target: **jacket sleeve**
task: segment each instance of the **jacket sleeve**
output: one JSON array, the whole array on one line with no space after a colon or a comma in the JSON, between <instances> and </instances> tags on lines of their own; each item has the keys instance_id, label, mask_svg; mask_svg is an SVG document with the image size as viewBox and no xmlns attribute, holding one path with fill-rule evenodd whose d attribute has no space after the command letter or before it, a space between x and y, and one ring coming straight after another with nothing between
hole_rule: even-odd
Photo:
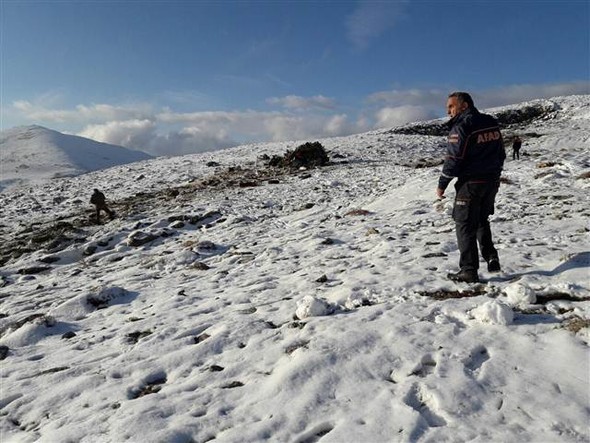
<instances>
[{"instance_id":1,"label":"jacket sleeve","mask_svg":"<svg viewBox=\"0 0 590 443\"><path fill-rule=\"evenodd\" d=\"M438 186L440 189L445 190L453 178L459 177L461 171L465 153L465 146L467 142L467 138L464 127L460 125L452 127L448 137L447 151L441 175L439 179Z\"/></svg>"}]
</instances>

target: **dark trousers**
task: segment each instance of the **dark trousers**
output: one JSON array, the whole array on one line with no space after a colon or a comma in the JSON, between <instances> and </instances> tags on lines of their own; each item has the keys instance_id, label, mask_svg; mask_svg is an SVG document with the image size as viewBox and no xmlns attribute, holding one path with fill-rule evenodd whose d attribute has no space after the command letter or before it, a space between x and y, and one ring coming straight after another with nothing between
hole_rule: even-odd
<instances>
[{"instance_id":1,"label":"dark trousers","mask_svg":"<svg viewBox=\"0 0 590 443\"><path fill-rule=\"evenodd\" d=\"M103 211L107 213L110 219L111 218L112 219L114 214L112 210L109 209L106 205L107 204L95 204L96 210L96 220L100 222L100 211Z\"/></svg>"},{"instance_id":2,"label":"dark trousers","mask_svg":"<svg viewBox=\"0 0 590 443\"><path fill-rule=\"evenodd\" d=\"M513 160L518 159L519 159L519 151L518 149L514 149L513 152Z\"/></svg>"},{"instance_id":3,"label":"dark trousers","mask_svg":"<svg viewBox=\"0 0 590 443\"><path fill-rule=\"evenodd\" d=\"M495 197L499 187L499 182L459 182L455 185L456 191L456 197L453 212L453 218L455 222L458 246L460 253L460 260L459 265L462 270L475 270L479 269L478 244L481 249L481 254L485 261L498 258L498 254L493 244L492 235L488 218L494 211Z\"/></svg>"}]
</instances>

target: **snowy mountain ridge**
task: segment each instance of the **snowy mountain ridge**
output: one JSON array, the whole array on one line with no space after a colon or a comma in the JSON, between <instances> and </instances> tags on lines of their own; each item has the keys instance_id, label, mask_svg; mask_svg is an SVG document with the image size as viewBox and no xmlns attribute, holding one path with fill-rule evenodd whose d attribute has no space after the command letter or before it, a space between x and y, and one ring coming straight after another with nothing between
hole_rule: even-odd
<instances>
[{"instance_id":1,"label":"snowy mountain ridge","mask_svg":"<svg viewBox=\"0 0 590 443\"><path fill-rule=\"evenodd\" d=\"M481 262L481 285L456 284L446 279L446 272L457 269L458 253L451 214L453 197L436 201L435 192L446 137L379 130L347 137L320 140L333 162L325 167L297 171L270 167L265 159L294 149L300 142L255 144L209 153L142 161L33 186L19 185L0 194L0 440L8 442L207 442L280 441L299 442L587 442L590 438L588 425L590 292L589 206L590 168L590 96L552 98L554 109L545 116L513 123L502 129L506 141L519 134L524 141L520 160L507 159L491 225L502 266L501 274L489 274ZM118 217L95 225L89 198L93 188L102 189Z\"/></svg>"},{"instance_id":2,"label":"snowy mountain ridge","mask_svg":"<svg viewBox=\"0 0 590 443\"><path fill-rule=\"evenodd\" d=\"M82 137L65 134L37 125L32 125L13 128L0 133L0 190L17 183L36 182L53 178L73 176L122 164L135 162L152 158L149 154L119 146L98 142Z\"/></svg>"}]
</instances>

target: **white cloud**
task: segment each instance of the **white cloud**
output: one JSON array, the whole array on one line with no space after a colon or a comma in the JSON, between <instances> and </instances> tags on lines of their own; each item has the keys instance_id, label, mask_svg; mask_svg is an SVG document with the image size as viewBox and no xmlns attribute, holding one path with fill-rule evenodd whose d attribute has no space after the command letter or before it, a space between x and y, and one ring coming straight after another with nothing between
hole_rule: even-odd
<instances>
[{"instance_id":1,"label":"white cloud","mask_svg":"<svg viewBox=\"0 0 590 443\"><path fill-rule=\"evenodd\" d=\"M590 81L578 81L574 82L534 85L530 84L525 84L506 86L483 91L480 93L474 92L473 97L478 107L490 107L507 105L537 99L571 95L590 94Z\"/></svg>"},{"instance_id":2,"label":"white cloud","mask_svg":"<svg viewBox=\"0 0 590 443\"><path fill-rule=\"evenodd\" d=\"M590 94L590 82L581 81L562 83L533 85L529 84L503 86L497 88L478 91L459 87L451 87L444 89L418 89L379 91L368 96L366 101L370 105L380 105L384 107L376 113L377 125L387 121L392 122L404 120L403 115L405 111L410 115L418 116L420 119L441 117L445 115L445 104L448 96L451 92L465 90L471 94L477 107L481 109L518 103L535 99L548 98L565 95ZM399 119L395 116L399 114Z\"/></svg>"},{"instance_id":3,"label":"white cloud","mask_svg":"<svg viewBox=\"0 0 590 443\"><path fill-rule=\"evenodd\" d=\"M176 155L214 150L236 145L248 141L268 141L301 140L331 136L346 135L368 129L363 123L351 122L346 115L285 114L287 113L246 111L242 112L215 112L175 113L169 110L155 116L151 119L141 120L109 121L103 124L87 125L78 135L109 143L142 150L155 155ZM177 125L181 125L180 129L172 129Z\"/></svg>"},{"instance_id":4,"label":"white cloud","mask_svg":"<svg viewBox=\"0 0 590 443\"><path fill-rule=\"evenodd\" d=\"M213 150L228 147L237 143L230 139L226 131L208 127L201 128L189 126L178 130L170 130L163 134L157 134L158 124L150 120L130 120L128 121L115 121L102 124L86 126L78 135L107 143L114 144L134 149L138 149L156 155L179 155Z\"/></svg>"},{"instance_id":5,"label":"white cloud","mask_svg":"<svg viewBox=\"0 0 590 443\"><path fill-rule=\"evenodd\" d=\"M419 106L400 106L396 107L386 107L377 111L375 115L375 127L380 128L393 127L412 122L428 120L436 118L436 114L432 110L427 107Z\"/></svg>"},{"instance_id":6,"label":"white cloud","mask_svg":"<svg viewBox=\"0 0 590 443\"><path fill-rule=\"evenodd\" d=\"M283 110L266 112L252 110L193 112L180 112L167 108L157 111L150 105L81 104L71 109L63 109L49 102L56 97L35 102L23 100L13 103L10 111L22 121L45 125L51 127L60 122L60 129L97 140L141 150L157 155L176 155L214 150L249 142L319 139L325 137L343 136L372 129L397 126L411 122L445 116L445 103L448 93L459 88L446 88L379 91L368 96L363 106L359 105L357 115L344 114L336 105L334 99L323 96L304 97L293 95L269 99L270 103L284 106ZM559 84L531 85L515 85L479 91L471 91L477 106L482 109L560 95L590 94L588 82L579 81Z\"/></svg>"},{"instance_id":7,"label":"white cloud","mask_svg":"<svg viewBox=\"0 0 590 443\"><path fill-rule=\"evenodd\" d=\"M80 122L114 120L141 119L148 118L152 111L150 105L116 106L105 104L79 105L72 109L68 110L47 108L44 104L35 103L23 100L13 102L13 108L23 116L31 120L53 122Z\"/></svg>"},{"instance_id":8,"label":"white cloud","mask_svg":"<svg viewBox=\"0 0 590 443\"><path fill-rule=\"evenodd\" d=\"M326 97L322 95L318 95L311 97L304 97L293 95L289 95L284 97L274 97L267 100L267 103L279 105L289 109L299 109L306 110L315 108L326 109L333 109L336 107L334 99Z\"/></svg>"},{"instance_id":9,"label":"white cloud","mask_svg":"<svg viewBox=\"0 0 590 443\"><path fill-rule=\"evenodd\" d=\"M313 115L289 115L285 114L275 116L264 121L265 132L269 134L271 140L275 141L288 140L302 140L312 138L317 138L348 135L360 131L357 123L350 121L346 115L335 115L331 116Z\"/></svg>"},{"instance_id":10,"label":"white cloud","mask_svg":"<svg viewBox=\"0 0 590 443\"><path fill-rule=\"evenodd\" d=\"M353 43L354 48L358 50L364 50L375 39L394 26L403 15L407 2L402 0L396 1L362 1L348 18L346 22L346 26L349 40Z\"/></svg>"},{"instance_id":11,"label":"white cloud","mask_svg":"<svg viewBox=\"0 0 590 443\"><path fill-rule=\"evenodd\" d=\"M119 145L132 148L142 149L142 146L149 142L150 138L155 135L156 125L152 120L126 120L124 121L112 121L102 124L95 124L86 126L78 135L107 143Z\"/></svg>"},{"instance_id":12,"label":"white cloud","mask_svg":"<svg viewBox=\"0 0 590 443\"><path fill-rule=\"evenodd\" d=\"M370 103L384 103L391 106L443 106L450 91L435 89L413 89L399 90L395 89L393 90L376 92L370 95L367 100Z\"/></svg>"},{"instance_id":13,"label":"white cloud","mask_svg":"<svg viewBox=\"0 0 590 443\"><path fill-rule=\"evenodd\" d=\"M340 115L335 115L329 118L324 125L324 133L329 136L336 136L345 134L351 132L351 125L346 114L342 114Z\"/></svg>"}]
</instances>

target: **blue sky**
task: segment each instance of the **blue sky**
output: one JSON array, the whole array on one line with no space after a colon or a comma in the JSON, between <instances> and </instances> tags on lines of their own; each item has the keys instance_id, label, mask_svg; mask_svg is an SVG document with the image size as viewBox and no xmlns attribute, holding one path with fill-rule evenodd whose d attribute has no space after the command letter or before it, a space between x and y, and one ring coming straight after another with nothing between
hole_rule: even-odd
<instances>
[{"instance_id":1,"label":"blue sky","mask_svg":"<svg viewBox=\"0 0 590 443\"><path fill-rule=\"evenodd\" d=\"M550 96L590 93L590 8L588 0L532 1L207 1L54 1L0 0L1 130L19 125L36 124L158 154L179 154L214 149L251 141L301 140L350 134L444 115L446 95L453 90L471 91L480 109Z\"/></svg>"}]
</instances>

